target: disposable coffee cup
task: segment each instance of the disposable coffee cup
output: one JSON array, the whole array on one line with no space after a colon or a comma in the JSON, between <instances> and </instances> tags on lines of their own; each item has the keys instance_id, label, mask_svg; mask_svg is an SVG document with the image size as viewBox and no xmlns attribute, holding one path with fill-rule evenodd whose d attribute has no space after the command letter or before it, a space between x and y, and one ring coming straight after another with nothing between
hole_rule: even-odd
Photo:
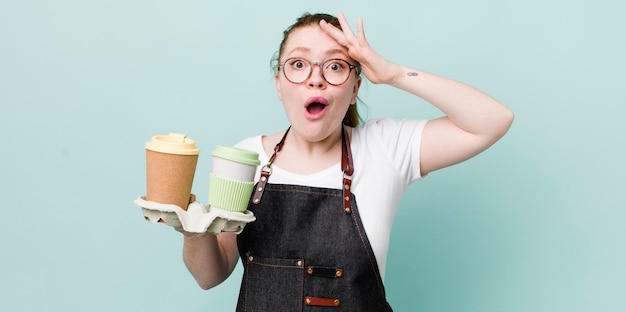
<instances>
[{"instance_id":1,"label":"disposable coffee cup","mask_svg":"<svg viewBox=\"0 0 626 312\"><path fill-rule=\"evenodd\" d=\"M146 151L147 187L146 200L166 204L174 204L186 211L188 205L200 150L196 148L195 141L189 138L184 134L171 133L167 135L159 135L152 137L151 141L145 144Z\"/></svg>"},{"instance_id":2,"label":"disposable coffee cup","mask_svg":"<svg viewBox=\"0 0 626 312\"><path fill-rule=\"evenodd\" d=\"M257 166L261 163L258 158L258 153L251 151L235 147L231 147L218 145L212 152L212 169L209 178L209 206L216 207L226 210L238 212L245 212L254 187L254 178Z\"/></svg>"}]
</instances>

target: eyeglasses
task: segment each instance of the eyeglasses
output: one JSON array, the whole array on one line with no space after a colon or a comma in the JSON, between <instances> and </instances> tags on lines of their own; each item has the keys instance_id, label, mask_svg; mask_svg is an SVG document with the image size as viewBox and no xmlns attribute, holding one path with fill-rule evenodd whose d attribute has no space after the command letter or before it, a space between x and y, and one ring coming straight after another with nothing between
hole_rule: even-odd
<instances>
[{"instance_id":1,"label":"eyeglasses","mask_svg":"<svg viewBox=\"0 0 626 312\"><path fill-rule=\"evenodd\" d=\"M356 65L353 65L342 59L331 59L320 62L311 63L310 61L302 58L289 58L284 61L279 63L279 70L282 66L285 78L292 83L299 84L309 79L312 73L312 69L314 65L319 65L321 76L331 85L341 85L347 81L353 68L359 75L359 71Z\"/></svg>"}]
</instances>

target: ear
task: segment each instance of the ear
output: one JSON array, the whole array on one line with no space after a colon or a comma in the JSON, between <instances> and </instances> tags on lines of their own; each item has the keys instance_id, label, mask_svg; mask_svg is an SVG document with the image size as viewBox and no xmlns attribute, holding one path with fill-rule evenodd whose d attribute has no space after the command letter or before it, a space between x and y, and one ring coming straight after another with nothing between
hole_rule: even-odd
<instances>
[{"instance_id":1,"label":"ear","mask_svg":"<svg viewBox=\"0 0 626 312\"><path fill-rule=\"evenodd\" d=\"M356 104L358 93L358 91L360 87L362 82L362 78L359 76L353 87L353 92L350 103L352 104Z\"/></svg>"},{"instance_id":2,"label":"ear","mask_svg":"<svg viewBox=\"0 0 626 312\"><path fill-rule=\"evenodd\" d=\"M280 85L279 72L277 71L275 75L275 85L277 92L278 97L282 102L282 97Z\"/></svg>"}]
</instances>

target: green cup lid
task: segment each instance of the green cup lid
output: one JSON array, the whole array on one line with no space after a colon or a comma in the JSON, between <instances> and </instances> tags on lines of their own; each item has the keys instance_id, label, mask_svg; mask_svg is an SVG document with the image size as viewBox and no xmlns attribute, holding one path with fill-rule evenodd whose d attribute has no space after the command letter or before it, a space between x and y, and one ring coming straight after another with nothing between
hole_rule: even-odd
<instances>
[{"instance_id":1,"label":"green cup lid","mask_svg":"<svg viewBox=\"0 0 626 312\"><path fill-rule=\"evenodd\" d=\"M217 145L215 149L212 151L212 155L218 157L250 165L256 166L260 164L258 157L258 153L248 150L230 146L229 147L220 145Z\"/></svg>"}]
</instances>

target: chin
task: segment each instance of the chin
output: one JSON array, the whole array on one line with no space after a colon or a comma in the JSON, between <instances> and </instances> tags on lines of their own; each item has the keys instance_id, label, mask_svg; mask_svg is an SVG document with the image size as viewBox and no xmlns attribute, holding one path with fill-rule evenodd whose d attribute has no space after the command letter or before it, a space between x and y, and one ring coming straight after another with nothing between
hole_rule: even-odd
<instances>
[{"instance_id":1,"label":"chin","mask_svg":"<svg viewBox=\"0 0 626 312\"><path fill-rule=\"evenodd\" d=\"M314 142L318 142L324 140L330 136L334 133L335 127L330 126L325 123L312 123L308 122L301 127L299 132L303 137L309 141Z\"/></svg>"}]
</instances>

